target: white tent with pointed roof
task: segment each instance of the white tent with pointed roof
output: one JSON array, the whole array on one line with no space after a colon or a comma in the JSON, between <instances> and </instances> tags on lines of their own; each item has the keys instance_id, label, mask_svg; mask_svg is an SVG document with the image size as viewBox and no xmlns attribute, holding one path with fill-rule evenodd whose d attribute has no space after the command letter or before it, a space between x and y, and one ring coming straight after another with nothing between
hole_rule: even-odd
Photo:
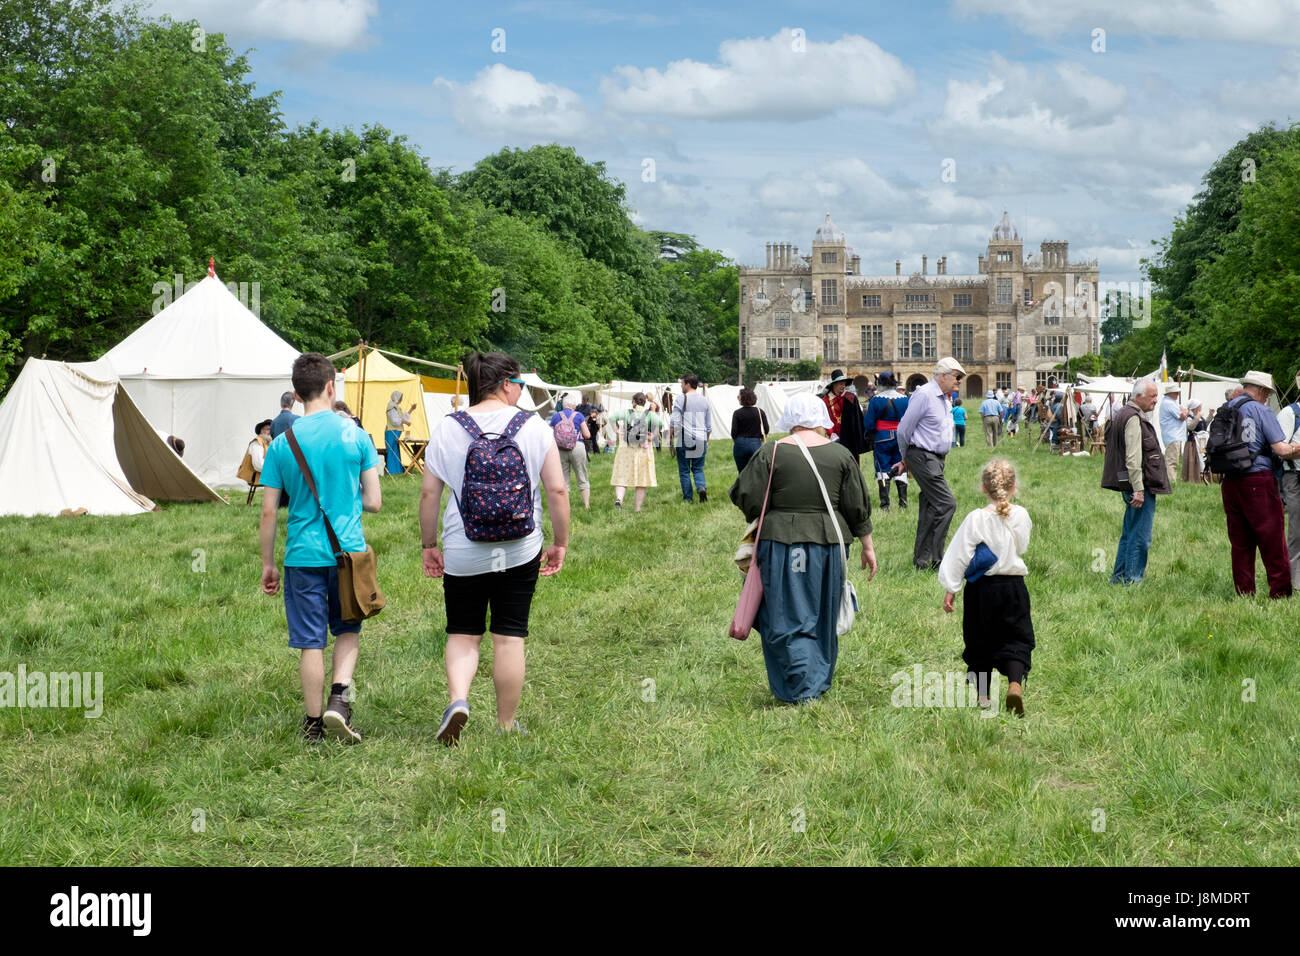
<instances>
[{"instance_id":1,"label":"white tent with pointed roof","mask_svg":"<svg viewBox=\"0 0 1300 956\"><path fill-rule=\"evenodd\" d=\"M95 515L137 514L154 510L154 500L183 501L224 501L192 472L147 422L106 362L69 364L30 358L0 406L0 514L57 515L64 510L84 509Z\"/></svg>"},{"instance_id":2,"label":"white tent with pointed roof","mask_svg":"<svg viewBox=\"0 0 1300 956\"><path fill-rule=\"evenodd\" d=\"M141 411L156 428L185 440L185 461L208 485L231 487L243 485L235 473L258 422L278 414L280 395L292 389L290 368L300 353L263 324L216 276L211 266L208 275L103 356L119 377Z\"/></svg>"}]
</instances>

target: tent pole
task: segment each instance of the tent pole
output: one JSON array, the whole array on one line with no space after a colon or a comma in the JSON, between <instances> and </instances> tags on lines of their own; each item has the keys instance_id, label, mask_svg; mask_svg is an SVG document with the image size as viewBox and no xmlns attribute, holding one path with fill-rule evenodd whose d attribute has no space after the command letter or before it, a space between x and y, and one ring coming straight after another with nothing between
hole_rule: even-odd
<instances>
[{"instance_id":1,"label":"tent pole","mask_svg":"<svg viewBox=\"0 0 1300 956\"><path fill-rule=\"evenodd\" d=\"M463 364L458 363L456 370L456 389L453 398L453 411L459 411L459 405L460 391L463 374Z\"/></svg>"},{"instance_id":2,"label":"tent pole","mask_svg":"<svg viewBox=\"0 0 1300 956\"><path fill-rule=\"evenodd\" d=\"M366 370L366 357L365 342L360 344L360 366L361 364L359 391L358 408L357 416L364 422L364 418L363 414L364 410Z\"/></svg>"}]
</instances>

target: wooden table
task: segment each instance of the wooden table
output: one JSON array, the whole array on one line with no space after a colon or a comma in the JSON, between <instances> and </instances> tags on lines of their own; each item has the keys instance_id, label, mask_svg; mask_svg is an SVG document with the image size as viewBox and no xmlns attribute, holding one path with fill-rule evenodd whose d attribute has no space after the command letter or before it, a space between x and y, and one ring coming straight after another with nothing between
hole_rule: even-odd
<instances>
[{"instance_id":1,"label":"wooden table","mask_svg":"<svg viewBox=\"0 0 1300 956\"><path fill-rule=\"evenodd\" d=\"M410 464L405 467L404 474L423 474L425 454L429 443L428 439L398 438L399 449L405 450L410 457Z\"/></svg>"}]
</instances>

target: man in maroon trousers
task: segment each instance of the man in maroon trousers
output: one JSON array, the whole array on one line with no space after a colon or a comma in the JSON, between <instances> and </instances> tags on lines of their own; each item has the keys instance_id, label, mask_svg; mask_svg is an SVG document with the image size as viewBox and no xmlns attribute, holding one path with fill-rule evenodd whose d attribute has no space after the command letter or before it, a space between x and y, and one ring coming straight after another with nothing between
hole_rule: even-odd
<instances>
[{"instance_id":1,"label":"man in maroon trousers","mask_svg":"<svg viewBox=\"0 0 1300 956\"><path fill-rule=\"evenodd\" d=\"M1268 397L1274 390L1273 378L1267 373L1251 370L1242 379L1244 394L1231 400L1230 405L1239 409L1243 422L1243 437L1254 457L1249 472L1243 475L1224 475L1221 490L1231 548L1233 580L1237 593L1246 596L1255 595L1255 554L1257 547L1265 567L1271 598L1292 597L1289 555L1285 538L1284 511L1273 470L1271 454L1284 459L1300 458L1300 446L1287 443L1276 418L1267 405Z\"/></svg>"}]
</instances>

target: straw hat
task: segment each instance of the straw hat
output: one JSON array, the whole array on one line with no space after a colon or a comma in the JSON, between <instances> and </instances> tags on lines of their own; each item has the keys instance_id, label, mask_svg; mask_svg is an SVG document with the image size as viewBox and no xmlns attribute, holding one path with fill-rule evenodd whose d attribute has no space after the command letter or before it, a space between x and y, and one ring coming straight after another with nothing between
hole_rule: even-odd
<instances>
[{"instance_id":1,"label":"straw hat","mask_svg":"<svg viewBox=\"0 0 1300 956\"><path fill-rule=\"evenodd\" d=\"M1272 377L1269 373L1253 370L1249 370L1241 380L1242 386L1252 385L1272 391L1276 391L1275 385Z\"/></svg>"}]
</instances>

